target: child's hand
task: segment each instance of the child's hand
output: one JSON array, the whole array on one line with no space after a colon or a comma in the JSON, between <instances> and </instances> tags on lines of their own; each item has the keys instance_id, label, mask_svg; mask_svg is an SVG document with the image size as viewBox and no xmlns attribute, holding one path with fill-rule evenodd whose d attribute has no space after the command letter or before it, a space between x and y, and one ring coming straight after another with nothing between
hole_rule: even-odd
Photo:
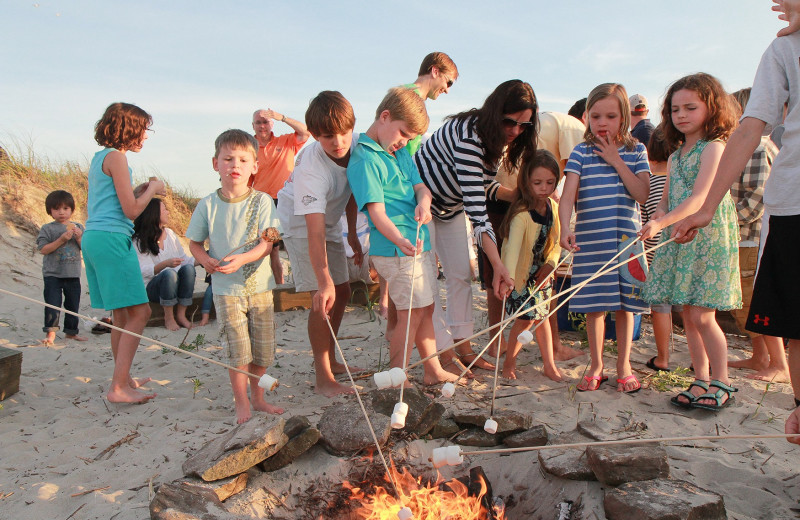
<instances>
[{"instance_id":1,"label":"child's hand","mask_svg":"<svg viewBox=\"0 0 800 520\"><path fill-rule=\"evenodd\" d=\"M651 238L660 232L663 228L658 220L651 219L638 233L642 240L646 240Z\"/></svg>"},{"instance_id":2,"label":"child's hand","mask_svg":"<svg viewBox=\"0 0 800 520\"><path fill-rule=\"evenodd\" d=\"M353 251L354 255L353 258L356 266L361 266L364 257L362 249L361 244L357 236L352 236L348 233L348 243Z\"/></svg>"},{"instance_id":3,"label":"child's hand","mask_svg":"<svg viewBox=\"0 0 800 520\"><path fill-rule=\"evenodd\" d=\"M74 226L72 230L73 235L74 236L72 237L77 239L81 237L83 232L82 231L79 226Z\"/></svg>"},{"instance_id":4,"label":"child's hand","mask_svg":"<svg viewBox=\"0 0 800 520\"><path fill-rule=\"evenodd\" d=\"M417 250L421 248L421 241L418 241L416 249L408 239L404 239L397 245L404 254L408 256L416 256Z\"/></svg>"},{"instance_id":5,"label":"child's hand","mask_svg":"<svg viewBox=\"0 0 800 520\"><path fill-rule=\"evenodd\" d=\"M178 257L175 257L165 260L166 264L167 262L167 267L176 267L180 266L182 262L182 258Z\"/></svg>"},{"instance_id":6,"label":"child's hand","mask_svg":"<svg viewBox=\"0 0 800 520\"><path fill-rule=\"evenodd\" d=\"M431 221L432 217L429 206L425 207L421 204L416 206L415 213L415 219L418 223L425 224Z\"/></svg>"},{"instance_id":7,"label":"child's hand","mask_svg":"<svg viewBox=\"0 0 800 520\"><path fill-rule=\"evenodd\" d=\"M545 264L538 269L534 275L535 282L536 286L542 285L544 280L545 280L551 276L553 271L553 267L549 264Z\"/></svg>"},{"instance_id":8,"label":"child's hand","mask_svg":"<svg viewBox=\"0 0 800 520\"><path fill-rule=\"evenodd\" d=\"M72 228L68 227L66 231L59 237L62 241L66 243L67 242L74 237L75 230L78 226L73 226Z\"/></svg>"},{"instance_id":9,"label":"child's hand","mask_svg":"<svg viewBox=\"0 0 800 520\"><path fill-rule=\"evenodd\" d=\"M320 284L312 299L312 310L315 312L321 312L327 316L332 309L335 302L335 288L332 281L326 281Z\"/></svg>"},{"instance_id":10,"label":"child's hand","mask_svg":"<svg viewBox=\"0 0 800 520\"><path fill-rule=\"evenodd\" d=\"M575 252L579 251L580 249L577 244L575 235L572 232L567 234L562 234L560 242L561 247L570 251Z\"/></svg>"},{"instance_id":11,"label":"child's hand","mask_svg":"<svg viewBox=\"0 0 800 520\"><path fill-rule=\"evenodd\" d=\"M224 265L218 265L215 271L225 274L231 274L236 272L240 267L246 263L245 260L241 254L237 254L235 255L231 255L222 259L221 262L229 262Z\"/></svg>"},{"instance_id":12,"label":"child's hand","mask_svg":"<svg viewBox=\"0 0 800 520\"><path fill-rule=\"evenodd\" d=\"M614 166L622 160L619 154L616 143L609 134L604 135L606 136L595 136L595 146L597 149L597 154L606 161L609 165Z\"/></svg>"},{"instance_id":13,"label":"child's hand","mask_svg":"<svg viewBox=\"0 0 800 520\"><path fill-rule=\"evenodd\" d=\"M162 181L154 177L151 177L148 183L148 188L153 189L156 195L162 196L166 195L165 183Z\"/></svg>"},{"instance_id":14,"label":"child's hand","mask_svg":"<svg viewBox=\"0 0 800 520\"><path fill-rule=\"evenodd\" d=\"M208 256L207 260L200 263L209 275L217 271L218 266L219 262L218 260Z\"/></svg>"}]
</instances>

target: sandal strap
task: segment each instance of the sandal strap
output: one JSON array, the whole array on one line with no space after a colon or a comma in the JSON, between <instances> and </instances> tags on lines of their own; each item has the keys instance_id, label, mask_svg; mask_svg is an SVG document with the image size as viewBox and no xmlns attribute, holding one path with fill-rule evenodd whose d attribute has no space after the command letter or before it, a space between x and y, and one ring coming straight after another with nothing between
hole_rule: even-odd
<instances>
[{"instance_id":1,"label":"sandal strap","mask_svg":"<svg viewBox=\"0 0 800 520\"><path fill-rule=\"evenodd\" d=\"M702 380L696 379L696 380L692 382L689 386L687 390L689 390L693 387L699 387L703 389L704 391L708 391L709 389L709 384L706 382Z\"/></svg>"},{"instance_id":2,"label":"sandal strap","mask_svg":"<svg viewBox=\"0 0 800 520\"><path fill-rule=\"evenodd\" d=\"M724 391L729 394L733 392L738 392L738 389L731 386L725 384L718 380L712 380L709 384L710 388L712 386Z\"/></svg>"}]
</instances>

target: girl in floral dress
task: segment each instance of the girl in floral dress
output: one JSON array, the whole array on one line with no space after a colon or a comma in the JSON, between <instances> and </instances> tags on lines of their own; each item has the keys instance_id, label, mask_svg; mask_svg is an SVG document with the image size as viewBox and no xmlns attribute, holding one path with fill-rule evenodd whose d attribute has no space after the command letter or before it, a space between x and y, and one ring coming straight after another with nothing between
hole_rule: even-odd
<instances>
[{"instance_id":1,"label":"girl in floral dress","mask_svg":"<svg viewBox=\"0 0 800 520\"><path fill-rule=\"evenodd\" d=\"M730 386L727 365L727 344L724 334L715 320L715 311L738 308L741 304L741 290L738 269L738 228L736 210L730 197L727 193L710 225L700 231L698 239L688 244L670 243L657 250L642 297L653 304L666 303L683 306L683 316L688 346L696 377L690 387L672 398L671 403L684 408L700 408L717 411L731 403L736 389ZM736 127L735 110L728 95L715 77L702 73L681 78L669 88L662 109L662 125L667 141L680 146L669 158L667 179L664 194L652 218L642 229L641 236L646 239L698 210L704 201L715 175L727 138ZM668 240L670 233L662 233L662 242Z\"/></svg>"}]
</instances>

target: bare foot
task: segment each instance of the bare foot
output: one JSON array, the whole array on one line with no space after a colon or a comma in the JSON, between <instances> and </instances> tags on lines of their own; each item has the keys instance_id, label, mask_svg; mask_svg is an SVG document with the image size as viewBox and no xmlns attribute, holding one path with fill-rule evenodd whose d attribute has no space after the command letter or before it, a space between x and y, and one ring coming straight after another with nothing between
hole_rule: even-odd
<instances>
[{"instance_id":1,"label":"bare foot","mask_svg":"<svg viewBox=\"0 0 800 520\"><path fill-rule=\"evenodd\" d=\"M466 354L460 354L461 361L467 365L471 364L474 360L473 368L478 368L486 370L494 370L495 366L491 363L485 360L481 357L476 360L477 354L473 353L468 353Z\"/></svg>"},{"instance_id":2,"label":"bare foot","mask_svg":"<svg viewBox=\"0 0 800 520\"><path fill-rule=\"evenodd\" d=\"M209 314L202 314L201 320L198 324L197 326L200 327L207 325L209 322L209 318L210 320Z\"/></svg>"},{"instance_id":3,"label":"bare foot","mask_svg":"<svg viewBox=\"0 0 800 520\"><path fill-rule=\"evenodd\" d=\"M282 408L277 406L271 405L263 400L253 399L253 407L255 410L271 414L278 415L283 414L285 410Z\"/></svg>"},{"instance_id":4,"label":"bare foot","mask_svg":"<svg viewBox=\"0 0 800 520\"><path fill-rule=\"evenodd\" d=\"M237 424L241 424L247 421L251 418L250 405L249 401L245 400L241 402L235 400L235 409Z\"/></svg>"},{"instance_id":5,"label":"bare foot","mask_svg":"<svg viewBox=\"0 0 800 520\"><path fill-rule=\"evenodd\" d=\"M331 372L335 375L345 374L347 372L344 364L340 363L337 361L331 361ZM349 366L350 370L352 374L363 372L366 370L356 366Z\"/></svg>"},{"instance_id":6,"label":"bare foot","mask_svg":"<svg viewBox=\"0 0 800 520\"><path fill-rule=\"evenodd\" d=\"M554 348L554 360L559 361L566 361L585 354L583 351L575 349L562 345L558 348Z\"/></svg>"},{"instance_id":7,"label":"bare foot","mask_svg":"<svg viewBox=\"0 0 800 520\"><path fill-rule=\"evenodd\" d=\"M454 374L443 369L435 371L431 371L432 373L425 372L423 379L423 384L427 386L437 385L437 384L449 382L455 383L459 379L458 375Z\"/></svg>"},{"instance_id":8,"label":"bare foot","mask_svg":"<svg viewBox=\"0 0 800 520\"><path fill-rule=\"evenodd\" d=\"M446 359L439 358L443 369L457 376L459 376L464 372L466 368L463 364L457 357L454 356ZM474 375L470 370L466 370L466 373L463 374L466 379L473 379Z\"/></svg>"},{"instance_id":9,"label":"bare foot","mask_svg":"<svg viewBox=\"0 0 800 520\"><path fill-rule=\"evenodd\" d=\"M107 401L115 403L143 403L158 396L155 393L147 394L137 391L131 388L123 387L117 390L110 390L107 394Z\"/></svg>"},{"instance_id":10,"label":"bare foot","mask_svg":"<svg viewBox=\"0 0 800 520\"><path fill-rule=\"evenodd\" d=\"M487 351L487 356L491 359L497 359L498 356L496 347L496 343L493 343ZM503 345L500 350L500 357L501 357L505 356L506 347Z\"/></svg>"},{"instance_id":11,"label":"bare foot","mask_svg":"<svg viewBox=\"0 0 800 520\"><path fill-rule=\"evenodd\" d=\"M186 316L182 317L178 316L177 321L178 325L184 328L191 329L192 327L192 323L185 317Z\"/></svg>"},{"instance_id":12,"label":"bare foot","mask_svg":"<svg viewBox=\"0 0 800 520\"><path fill-rule=\"evenodd\" d=\"M728 368L738 368L754 370L760 372L768 370L768 361L757 360L753 358L747 358L749 359L728 361Z\"/></svg>"},{"instance_id":13,"label":"bare foot","mask_svg":"<svg viewBox=\"0 0 800 520\"><path fill-rule=\"evenodd\" d=\"M149 377L143 378L133 378L129 376L128 383L129 387L133 389L137 389L142 386L153 380Z\"/></svg>"},{"instance_id":14,"label":"bare foot","mask_svg":"<svg viewBox=\"0 0 800 520\"><path fill-rule=\"evenodd\" d=\"M318 383L315 387L314 392L323 396L331 398L343 394L351 394L355 393L353 388L351 386L342 384L336 381L328 382L322 384Z\"/></svg>"},{"instance_id":15,"label":"bare foot","mask_svg":"<svg viewBox=\"0 0 800 520\"><path fill-rule=\"evenodd\" d=\"M790 383L790 375L788 371L767 367L766 369L760 370L753 374L749 374L745 377L752 379L762 381L780 383Z\"/></svg>"},{"instance_id":16,"label":"bare foot","mask_svg":"<svg viewBox=\"0 0 800 520\"><path fill-rule=\"evenodd\" d=\"M45 339L41 341L42 344L46 346L53 346L55 342L56 336L55 330L51 332L48 332Z\"/></svg>"},{"instance_id":17,"label":"bare foot","mask_svg":"<svg viewBox=\"0 0 800 520\"><path fill-rule=\"evenodd\" d=\"M557 368L550 369L544 366L543 371L544 375L550 379L556 382L563 382L563 377L560 373Z\"/></svg>"},{"instance_id":18,"label":"bare foot","mask_svg":"<svg viewBox=\"0 0 800 520\"><path fill-rule=\"evenodd\" d=\"M502 371L502 377L513 380L517 379L516 371L516 367L509 367L504 364Z\"/></svg>"},{"instance_id":19,"label":"bare foot","mask_svg":"<svg viewBox=\"0 0 800 520\"><path fill-rule=\"evenodd\" d=\"M88 338L76 334L74 335L66 335L66 338L69 339L77 341L82 342L88 341Z\"/></svg>"},{"instance_id":20,"label":"bare foot","mask_svg":"<svg viewBox=\"0 0 800 520\"><path fill-rule=\"evenodd\" d=\"M176 331L180 329L180 325L176 322L174 318L166 318L165 316L165 328L166 328L171 331Z\"/></svg>"}]
</instances>

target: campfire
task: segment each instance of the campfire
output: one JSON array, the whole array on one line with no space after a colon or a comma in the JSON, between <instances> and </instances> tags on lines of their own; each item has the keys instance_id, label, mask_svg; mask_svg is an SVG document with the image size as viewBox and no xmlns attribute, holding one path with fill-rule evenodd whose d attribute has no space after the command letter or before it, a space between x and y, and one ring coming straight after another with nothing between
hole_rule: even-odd
<instances>
[{"instance_id":1,"label":"campfire","mask_svg":"<svg viewBox=\"0 0 800 520\"><path fill-rule=\"evenodd\" d=\"M363 481L357 486L345 481L342 485L351 492L350 500L356 503L351 517L361 520L396 520L403 517L401 511L404 507L409 509L415 520L501 520L505 518L504 513L505 506L502 499L493 497L490 484L481 467L472 468L468 476L447 481L427 481L421 477L415 477L408 468L402 468L398 471L393 463L390 469L391 475L383 474L383 485Z\"/></svg>"}]
</instances>

